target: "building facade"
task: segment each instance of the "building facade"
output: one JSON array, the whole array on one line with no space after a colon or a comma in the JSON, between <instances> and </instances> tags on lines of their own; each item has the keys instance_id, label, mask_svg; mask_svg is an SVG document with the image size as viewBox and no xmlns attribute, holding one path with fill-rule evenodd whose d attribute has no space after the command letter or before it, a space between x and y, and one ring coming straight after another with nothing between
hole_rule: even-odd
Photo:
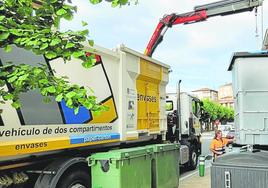
<instances>
[{"instance_id":1,"label":"building facade","mask_svg":"<svg viewBox=\"0 0 268 188\"><path fill-rule=\"evenodd\" d=\"M222 105L228 107L234 108L234 99L233 94L232 83L228 83L228 84L223 85L219 87L218 96L218 102Z\"/></svg>"},{"instance_id":2,"label":"building facade","mask_svg":"<svg viewBox=\"0 0 268 188\"><path fill-rule=\"evenodd\" d=\"M217 100L218 102L218 91L208 88L203 88L196 90L192 91L193 94L198 98L202 100L203 99L209 99L216 102Z\"/></svg>"}]
</instances>

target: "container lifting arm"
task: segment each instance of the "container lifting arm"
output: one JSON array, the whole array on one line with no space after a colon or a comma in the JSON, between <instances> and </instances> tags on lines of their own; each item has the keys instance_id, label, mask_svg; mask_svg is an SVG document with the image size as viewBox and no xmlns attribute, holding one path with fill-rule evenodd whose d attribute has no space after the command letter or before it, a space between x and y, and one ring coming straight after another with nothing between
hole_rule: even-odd
<instances>
[{"instance_id":1,"label":"container lifting arm","mask_svg":"<svg viewBox=\"0 0 268 188\"><path fill-rule=\"evenodd\" d=\"M208 18L216 16L223 16L228 15L235 14L247 11L251 11L255 8L262 5L263 0L224 0L212 3L194 7L194 11L182 14L176 14L174 13L169 15L165 15L160 21L157 26L147 46L145 51L145 55L151 56L158 45L162 42L164 35L168 29L174 25L181 24L187 24L199 22L204 21Z\"/></svg>"}]
</instances>

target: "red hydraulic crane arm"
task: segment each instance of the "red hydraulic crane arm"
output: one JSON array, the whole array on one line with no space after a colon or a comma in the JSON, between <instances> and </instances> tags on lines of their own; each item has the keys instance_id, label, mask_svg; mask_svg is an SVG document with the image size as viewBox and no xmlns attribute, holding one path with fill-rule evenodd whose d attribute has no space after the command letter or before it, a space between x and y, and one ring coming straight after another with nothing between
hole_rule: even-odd
<instances>
[{"instance_id":1,"label":"red hydraulic crane arm","mask_svg":"<svg viewBox=\"0 0 268 188\"><path fill-rule=\"evenodd\" d=\"M158 44L162 42L164 34L165 34L168 28L174 25L179 24L183 24L194 23L206 20L207 18L217 16L224 16L243 12L247 11L251 11L255 8L262 5L263 0L222 0L217 2L199 6L195 7L193 12L189 12L184 14L173 14L164 16L160 21L157 26L147 46L144 54L151 57Z\"/></svg>"},{"instance_id":2,"label":"red hydraulic crane arm","mask_svg":"<svg viewBox=\"0 0 268 188\"><path fill-rule=\"evenodd\" d=\"M159 43L161 43L163 39L163 37L168 28L178 24L184 24L202 21L206 20L207 16L205 9L200 11L195 12L191 12L179 15L175 14L168 15L163 17L158 24L147 46L145 51L145 55L150 56L152 56L152 54Z\"/></svg>"}]
</instances>

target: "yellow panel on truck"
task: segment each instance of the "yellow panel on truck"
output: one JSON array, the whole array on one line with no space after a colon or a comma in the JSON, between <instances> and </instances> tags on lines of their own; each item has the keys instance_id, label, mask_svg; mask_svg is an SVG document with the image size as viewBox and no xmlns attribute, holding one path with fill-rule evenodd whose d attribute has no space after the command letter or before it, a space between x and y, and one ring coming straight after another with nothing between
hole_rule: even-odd
<instances>
[{"instance_id":1,"label":"yellow panel on truck","mask_svg":"<svg viewBox=\"0 0 268 188\"><path fill-rule=\"evenodd\" d=\"M29 91L20 95L20 100L22 104L21 108L17 110L11 107L10 102L1 105L0 107L3 111L0 115L0 162L5 161L11 158L34 155L38 153L45 154L51 151L60 151L64 149L68 149L95 145L102 148L103 144L135 141L140 141L141 135L148 140L155 138L158 135L164 135L166 131L165 102L165 88L168 82L168 72L169 66L126 47L122 45L113 50L110 50L96 46L94 52L97 62L92 68L88 69L83 68L79 60L73 59L66 63L61 59L55 59L51 61L47 61L43 56L34 55L32 52L21 49L14 46L12 52L6 53L0 48L0 66L7 64L9 62L16 64L24 63L34 65L41 63L48 65L48 71L58 76L67 76L70 82L89 88L89 92L93 90L98 102L109 107L108 111L97 115L83 107L80 108L78 114L75 115L73 109L69 109L64 100L58 103L52 98L52 102L48 104L44 104L41 96L38 91ZM5 90L12 89L10 85L6 85ZM89 47L85 50L93 51Z\"/></svg>"},{"instance_id":2,"label":"yellow panel on truck","mask_svg":"<svg viewBox=\"0 0 268 188\"><path fill-rule=\"evenodd\" d=\"M160 100L160 85L162 78L163 71L163 67L159 65L152 63L149 61L142 59L141 58L140 65L140 73L137 79L137 88L138 96L137 94L138 100L138 130L142 130L159 131L160 129L160 104L159 106Z\"/></svg>"}]
</instances>

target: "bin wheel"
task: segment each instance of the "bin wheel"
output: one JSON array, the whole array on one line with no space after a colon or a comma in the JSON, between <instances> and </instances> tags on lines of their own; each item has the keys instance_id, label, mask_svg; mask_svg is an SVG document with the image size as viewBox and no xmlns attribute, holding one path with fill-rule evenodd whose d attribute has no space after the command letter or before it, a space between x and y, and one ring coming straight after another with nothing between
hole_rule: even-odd
<instances>
[{"instance_id":1,"label":"bin wheel","mask_svg":"<svg viewBox=\"0 0 268 188\"><path fill-rule=\"evenodd\" d=\"M58 184L57 183L57 188L90 188L90 179L91 179L89 174L85 171L80 169L74 169L72 170L65 173L67 174L63 174L63 175Z\"/></svg>"},{"instance_id":2,"label":"bin wheel","mask_svg":"<svg viewBox=\"0 0 268 188\"><path fill-rule=\"evenodd\" d=\"M190 149L190 153L189 157L188 168L191 170L195 170L197 166L198 155L197 154L196 150L194 146L191 146Z\"/></svg>"}]
</instances>

